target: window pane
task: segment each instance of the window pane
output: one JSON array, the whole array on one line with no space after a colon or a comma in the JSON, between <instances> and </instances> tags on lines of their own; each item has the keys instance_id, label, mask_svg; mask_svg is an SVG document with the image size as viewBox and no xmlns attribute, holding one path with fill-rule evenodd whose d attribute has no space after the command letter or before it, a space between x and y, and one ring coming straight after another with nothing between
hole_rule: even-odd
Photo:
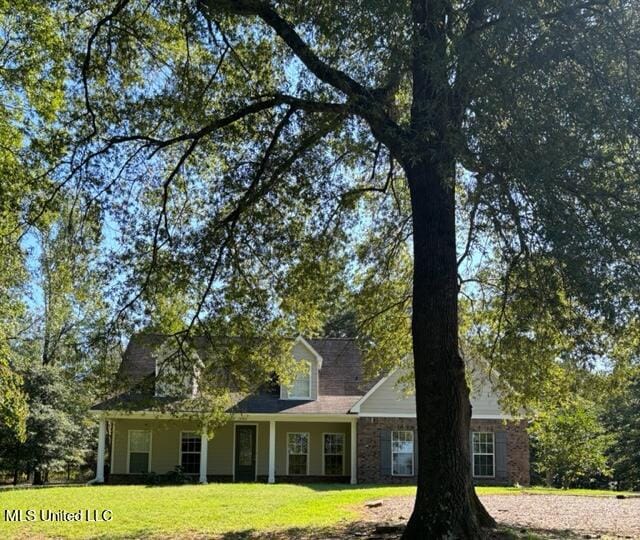
<instances>
[{"instance_id":1,"label":"window pane","mask_svg":"<svg viewBox=\"0 0 640 540\"><path fill-rule=\"evenodd\" d=\"M308 433L288 433L288 452L291 454L306 454L308 450Z\"/></svg>"},{"instance_id":2,"label":"window pane","mask_svg":"<svg viewBox=\"0 0 640 540\"><path fill-rule=\"evenodd\" d=\"M393 431L392 434L392 451L394 452L413 453L413 432L407 431Z\"/></svg>"},{"instance_id":3,"label":"window pane","mask_svg":"<svg viewBox=\"0 0 640 540\"><path fill-rule=\"evenodd\" d=\"M140 452L131 452L129 458L129 473L148 473L149 471L148 460L149 462L149 454Z\"/></svg>"},{"instance_id":4,"label":"window pane","mask_svg":"<svg viewBox=\"0 0 640 540\"><path fill-rule=\"evenodd\" d=\"M130 452L149 452L150 448L151 432L149 431L129 431L129 448Z\"/></svg>"},{"instance_id":5,"label":"window pane","mask_svg":"<svg viewBox=\"0 0 640 540\"><path fill-rule=\"evenodd\" d=\"M196 433L182 433L181 446L182 452L200 452L201 446L201 436Z\"/></svg>"},{"instance_id":6,"label":"window pane","mask_svg":"<svg viewBox=\"0 0 640 540\"><path fill-rule=\"evenodd\" d=\"M325 475L343 475L343 455L325 455Z\"/></svg>"},{"instance_id":7,"label":"window pane","mask_svg":"<svg viewBox=\"0 0 640 540\"><path fill-rule=\"evenodd\" d=\"M195 474L199 473L200 465L201 439L200 434L193 432L184 432L181 436L181 467L183 471L188 474Z\"/></svg>"},{"instance_id":8,"label":"window pane","mask_svg":"<svg viewBox=\"0 0 640 540\"><path fill-rule=\"evenodd\" d=\"M199 473L200 467L200 453L182 453L181 466L184 473L191 474L195 474Z\"/></svg>"},{"instance_id":9,"label":"window pane","mask_svg":"<svg viewBox=\"0 0 640 540\"><path fill-rule=\"evenodd\" d=\"M307 365L308 369L303 373L299 373L296 377L289 391L289 397L310 397L310 365Z\"/></svg>"},{"instance_id":10,"label":"window pane","mask_svg":"<svg viewBox=\"0 0 640 540\"><path fill-rule=\"evenodd\" d=\"M236 443L238 446L238 464L241 466L251 466L253 462L253 432L249 430L239 430L237 433L237 439Z\"/></svg>"},{"instance_id":11,"label":"window pane","mask_svg":"<svg viewBox=\"0 0 640 540\"><path fill-rule=\"evenodd\" d=\"M474 432L472 437L473 443L473 463L474 467L473 471L475 476L479 476L494 477L494 434L491 432Z\"/></svg>"},{"instance_id":12,"label":"window pane","mask_svg":"<svg viewBox=\"0 0 640 540\"><path fill-rule=\"evenodd\" d=\"M324 454L342 454L344 445L344 434L324 434Z\"/></svg>"},{"instance_id":13,"label":"window pane","mask_svg":"<svg viewBox=\"0 0 640 540\"><path fill-rule=\"evenodd\" d=\"M295 475L307 475L308 433L287 433L287 446L289 465L288 474Z\"/></svg>"},{"instance_id":14,"label":"window pane","mask_svg":"<svg viewBox=\"0 0 640 540\"><path fill-rule=\"evenodd\" d=\"M413 473L412 469L413 457L413 453L393 453L393 464L392 473L395 475L410 475Z\"/></svg>"},{"instance_id":15,"label":"window pane","mask_svg":"<svg viewBox=\"0 0 640 540\"><path fill-rule=\"evenodd\" d=\"M412 452L413 445L412 441L394 441L393 444L393 452L402 452L407 453Z\"/></svg>"},{"instance_id":16,"label":"window pane","mask_svg":"<svg viewBox=\"0 0 640 540\"><path fill-rule=\"evenodd\" d=\"M474 472L475 476L494 476L493 463L493 456L485 454L475 454L474 457Z\"/></svg>"},{"instance_id":17,"label":"window pane","mask_svg":"<svg viewBox=\"0 0 640 540\"><path fill-rule=\"evenodd\" d=\"M413 460L414 436L413 431L392 431L392 475L413 475Z\"/></svg>"},{"instance_id":18,"label":"window pane","mask_svg":"<svg viewBox=\"0 0 640 540\"><path fill-rule=\"evenodd\" d=\"M289 455L289 470L288 474L293 475L306 475L307 471L307 455L295 455L291 454L293 455Z\"/></svg>"}]
</instances>

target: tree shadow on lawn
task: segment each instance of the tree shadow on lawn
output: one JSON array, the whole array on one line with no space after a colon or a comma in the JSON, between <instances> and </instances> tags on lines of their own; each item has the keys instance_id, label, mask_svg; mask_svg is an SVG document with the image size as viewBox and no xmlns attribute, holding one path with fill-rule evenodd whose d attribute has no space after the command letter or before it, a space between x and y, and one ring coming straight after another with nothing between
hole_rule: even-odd
<instances>
[{"instance_id":1,"label":"tree shadow on lawn","mask_svg":"<svg viewBox=\"0 0 640 540\"><path fill-rule=\"evenodd\" d=\"M343 540L347 539L396 540L400 538L404 529L404 524L380 524L364 522L358 522L347 525L321 528L295 528L270 532L251 530L231 532L218 536L222 540ZM583 539L586 535L567 530L553 529L524 529L498 526L498 528L487 532L486 540L548 540L561 538L571 540Z\"/></svg>"},{"instance_id":2,"label":"tree shadow on lawn","mask_svg":"<svg viewBox=\"0 0 640 540\"><path fill-rule=\"evenodd\" d=\"M203 540L208 539L231 540L334 540L357 539L384 540L396 540L400 539L405 523L397 524L362 522L355 522L331 527L313 528L292 528L276 531L269 531L250 529L217 535L195 531L180 533L179 537L185 540ZM543 540L560 539L576 540L585 538L584 533L579 534L569 530L551 529L525 529L501 526L497 529L487 532L486 540ZM137 531L120 534L107 533L95 535L91 538L115 540L177 538L174 534L164 535L152 530L141 529ZM20 540L24 538L40 538L36 536L17 536ZM50 538L44 534L41 538Z\"/></svg>"},{"instance_id":3,"label":"tree shadow on lawn","mask_svg":"<svg viewBox=\"0 0 640 540\"><path fill-rule=\"evenodd\" d=\"M296 484L318 492L341 491L354 491L374 489L379 488L402 487L417 487L409 485L405 486L400 485L396 486L387 484L359 484L337 483L311 483Z\"/></svg>"}]
</instances>

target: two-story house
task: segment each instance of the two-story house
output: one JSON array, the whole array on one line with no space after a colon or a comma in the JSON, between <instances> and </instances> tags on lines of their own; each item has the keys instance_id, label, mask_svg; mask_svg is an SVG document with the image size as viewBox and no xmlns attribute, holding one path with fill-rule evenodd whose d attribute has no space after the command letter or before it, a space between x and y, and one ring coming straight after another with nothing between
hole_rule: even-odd
<instances>
[{"instance_id":1,"label":"two-story house","mask_svg":"<svg viewBox=\"0 0 640 540\"><path fill-rule=\"evenodd\" d=\"M157 378L159 358L154 351L165 337L156 335L136 335L130 340L120 368L120 376L138 387L95 406L92 411L100 421L96 482L103 482L107 421L110 425L110 482L140 482L148 472L166 473L178 466L203 483L210 481L313 482L322 481L360 483L415 483L417 474L415 400L398 385L399 370L377 380L364 379L361 354L353 339L295 339L292 355L305 365L289 387L274 385L237 398L228 410L230 420L209 438L188 410L167 412L153 405L162 401L162 388ZM469 435L472 473L476 482L486 484L529 484L529 447L525 420L507 415L500 408L496 393L488 379L474 375L471 431ZM185 382L197 393L196 378ZM146 379L156 384L140 385Z\"/></svg>"}]
</instances>

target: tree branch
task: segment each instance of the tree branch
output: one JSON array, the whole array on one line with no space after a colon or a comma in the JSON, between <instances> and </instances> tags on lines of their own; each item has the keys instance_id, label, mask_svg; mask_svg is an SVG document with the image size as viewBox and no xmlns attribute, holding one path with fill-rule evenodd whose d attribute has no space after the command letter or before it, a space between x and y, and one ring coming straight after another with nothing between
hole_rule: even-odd
<instances>
[{"instance_id":1,"label":"tree branch","mask_svg":"<svg viewBox=\"0 0 640 540\"><path fill-rule=\"evenodd\" d=\"M358 82L342 71L321 60L296 31L293 25L282 17L264 0L199 0L199 6L205 17L209 18L216 12L222 11L242 16L257 16L277 33L276 34L285 42L297 58L319 79L347 96L351 111L357 114L369 124L375 136L399 157L403 147L400 141L408 140L408 134L391 117L387 111L387 96L389 89L372 90Z\"/></svg>"},{"instance_id":2,"label":"tree branch","mask_svg":"<svg viewBox=\"0 0 640 540\"><path fill-rule=\"evenodd\" d=\"M88 79L93 45L102 27L118 16L128 4L129 0L119 0L113 10L106 16L97 23L88 41L81 72L84 95L85 105L91 120L92 133L87 137L90 138L97 133L96 116L90 103Z\"/></svg>"},{"instance_id":3,"label":"tree branch","mask_svg":"<svg viewBox=\"0 0 640 540\"><path fill-rule=\"evenodd\" d=\"M283 18L266 2L259 0L200 0L200 5L205 15L221 10L238 15L249 16L257 16L270 26L314 75L324 82L343 92L348 96L356 95L372 99L371 92L365 87L340 70L332 67L320 59L302 39L291 24Z\"/></svg>"},{"instance_id":4,"label":"tree branch","mask_svg":"<svg viewBox=\"0 0 640 540\"><path fill-rule=\"evenodd\" d=\"M330 112L343 114L349 110L347 104L306 100L283 94L278 94L263 100L254 102L228 115L213 121L196 131L186 133L167 139L160 139L144 135L128 135L116 136L109 139L108 144L117 144L129 142L143 142L158 148L163 148L180 142L198 140L216 131L250 115L282 105L289 105L310 112Z\"/></svg>"}]
</instances>

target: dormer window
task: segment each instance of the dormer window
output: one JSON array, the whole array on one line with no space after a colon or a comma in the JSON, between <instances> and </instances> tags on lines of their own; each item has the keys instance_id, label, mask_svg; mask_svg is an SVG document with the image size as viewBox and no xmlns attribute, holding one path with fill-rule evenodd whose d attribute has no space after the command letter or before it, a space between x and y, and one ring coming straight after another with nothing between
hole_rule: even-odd
<instances>
[{"instance_id":1,"label":"dormer window","mask_svg":"<svg viewBox=\"0 0 640 540\"><path fill-rule=\"evenodd\" d=\"M311 371L312 367L309 362L304 362L306 365L306 370L300 373L298 373L292 384L288 389L288 395L289 399L311 399Z\"/></svg>"},{"instance_id":2,"label":"dormer window","mask_svg":"<svg viewBox=\"0 0 640 540\"><path fill-rule=\"evenodd\" d=\"M280 389L280 399L289 400L314 400L318 399L318 390L320 371L322 367L322 358L302 336L298 336L293 344L292 351L293 358L297 363L298 366L292 379L285 384L281 382Z\"/></svg>"}]
</instances>

